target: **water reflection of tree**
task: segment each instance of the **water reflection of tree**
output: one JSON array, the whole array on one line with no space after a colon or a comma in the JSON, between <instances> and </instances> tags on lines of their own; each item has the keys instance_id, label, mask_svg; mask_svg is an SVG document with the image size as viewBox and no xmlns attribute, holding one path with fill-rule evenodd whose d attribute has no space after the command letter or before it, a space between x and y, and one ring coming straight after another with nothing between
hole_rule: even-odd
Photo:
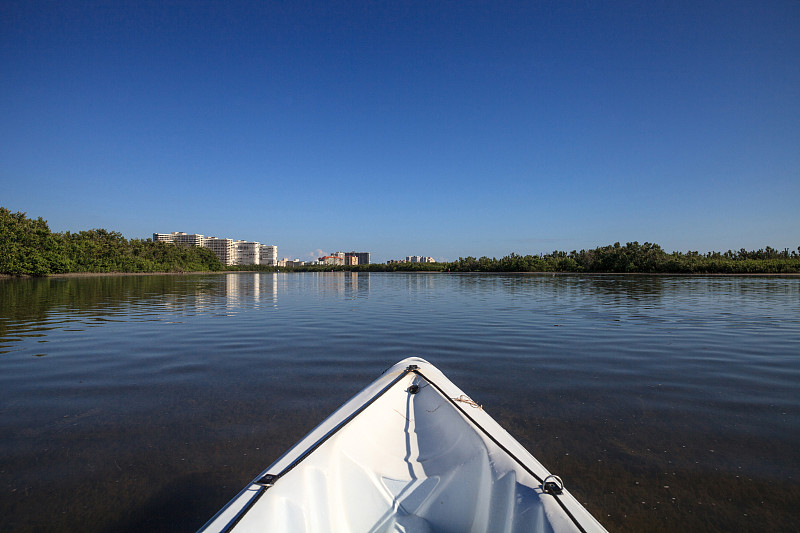
<instances>
[{"instance_id":1,"label":"water reflection of tree","mask_svg":"<svg viewBox=\"0 0 800 533\"><path fill-rule=\"evenodd\" d=\"M607 300L659 300L671 285L669 277L661 276L631 275L612 275L524 273L517 274L460 274L452 276L461 287L475 293L500 291L502 293L533 298L554 299L562 299L597 297Z\"/></svg>"},{"instance_id":2,"label":"water reflection of tree","mask_svg":"<svg viewBox=\"0 0 800 533\"><path fill-rule=\"evenodd\" d=\"M252 304L275 303L277 296L276 273L225 273L219 274L176 275L123 275L5 279L0 280L0 340L50 326L55 322L66 323L101 317L125 316L126 320L150 320L162 310L182 308L188 313L200 313L227 299L241 307Z\"/></svg>"}]
</instances>

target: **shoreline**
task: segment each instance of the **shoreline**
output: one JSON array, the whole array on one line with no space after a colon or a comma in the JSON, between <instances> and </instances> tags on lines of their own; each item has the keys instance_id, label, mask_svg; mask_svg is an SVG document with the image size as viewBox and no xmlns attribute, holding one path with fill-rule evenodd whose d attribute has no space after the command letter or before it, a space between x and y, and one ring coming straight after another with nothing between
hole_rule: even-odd
<instances>
[{"instance_id":1,"label":"shoreline","mask_svg":"<svg viewBox=\"0 0 800 533\"><path fill-rule=\"evenodd\" d=\"M135 276L152 276L175 275L212 274L220 274L237 273L237 271L194 271L190 272L81 272L65 273L49 274L41 276L0 274L0 279L43 279L66 278L99 277L107 277L118 276L122 277Z\"/></svg>"},{"instance_id":2,"label":"shoreline","mask_svg":"<svg viewBox=\"0 0 800 533\"><path fill-rule=\"evenodd\" d=\"M518 272L514 271L500 272L495 271L489 272L476 271L466 272L461 272L397 270L393 271L353 271L342 270L333 272L321 271L316 273L400 274L416 273L431 274L470 275L476 274L487 275L534 275L567 276L574 275L591 277L598 276L642 276L705 277L800 277L800 273L681 273L659 272L549 272L545 271L531 272ZM101 277L160 276L176 276L216 274L225 275L247 273L261 273L265 271L255 270L235 270L224 271L159 272L82 272L49 274L41 276L0 274L0 280L9 279L51 279ZM310 273L308 272L295 272L291 269L287 269L282 272L265 272L270 274L283 273Z\"/></svg>"}]
</instances>

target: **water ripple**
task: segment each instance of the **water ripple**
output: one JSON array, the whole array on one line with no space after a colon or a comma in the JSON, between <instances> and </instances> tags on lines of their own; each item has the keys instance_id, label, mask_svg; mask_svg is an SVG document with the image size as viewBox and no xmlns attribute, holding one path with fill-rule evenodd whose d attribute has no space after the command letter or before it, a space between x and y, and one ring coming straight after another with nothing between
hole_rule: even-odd
<instances>
[{"instance_id":1,"label":"water ripple","mask_svg":"<svg viewBox=\"0 0 800 533\"><path fill-rule=\"evenodd\" d=\"M242 274L107 277L34 280L0 280L0 418L6 436L0 439L3 486L49 494L54 512L42 511L37 499L6 498L0 510L7 517L13 507L19 529L34 528L41 518L66 520L64 529L85 529L99 515L112 525L136 510L135 496L160 487L173 499L179 493L165 488L177 477L199 473L214 486L243 484L325 415L394 362L410 355L432 360L554 468L595 482L579 489L608 505L610 514L636 514L625 502L644 498L634 485L607 490L608 479L645 480L655 472L680 472L685 479L682 505L701 515L694 490L723 495L744 475L763 490L795 483L800 475L800 352L800 278L410 274ZM122 510L88 497L92 494L111 494ZM715 512L740 513L720 495ZM653 477L654 488L669 484Z\"/></svg>"}]
</instances>

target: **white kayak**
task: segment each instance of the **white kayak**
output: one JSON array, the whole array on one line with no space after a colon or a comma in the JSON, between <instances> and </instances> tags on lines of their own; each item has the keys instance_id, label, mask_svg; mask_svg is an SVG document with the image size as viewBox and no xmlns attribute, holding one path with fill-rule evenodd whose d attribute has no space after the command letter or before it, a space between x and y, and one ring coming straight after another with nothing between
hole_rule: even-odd
<instances>
[{"instance_id":1,"label":"white kayak","mask_svg":"<svg viewBox=\"0 0 800 533\"><path fill-rule=\"evenodd\" d=\"M206 532L397 532L606 532L605 528L564 488L560 478L554 476L482 409L431 364L419 357L402 360L342 406L249 484L199 531Z\"/></svg>"}]
</instances>

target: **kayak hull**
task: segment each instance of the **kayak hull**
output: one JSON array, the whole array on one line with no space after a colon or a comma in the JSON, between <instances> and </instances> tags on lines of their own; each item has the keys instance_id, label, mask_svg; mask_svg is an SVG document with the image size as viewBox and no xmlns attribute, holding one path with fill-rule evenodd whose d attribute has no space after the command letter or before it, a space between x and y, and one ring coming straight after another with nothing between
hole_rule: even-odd
<instances>
[{"instance_id":1,"label":"kayak hull","mask_svg":"<svg viewBox=\"0 0 800 533\"><path fill-rule=\"evenodd\" d=\"M387 532L391 531L444 532L537 532L606 531L601 526L548 471L521 445L435 367L421 358L409 358L398 363L341 407L269 467L200 530L206 532L290 531L295 532L343 531Z\"/></svg>"}]
</instances>

